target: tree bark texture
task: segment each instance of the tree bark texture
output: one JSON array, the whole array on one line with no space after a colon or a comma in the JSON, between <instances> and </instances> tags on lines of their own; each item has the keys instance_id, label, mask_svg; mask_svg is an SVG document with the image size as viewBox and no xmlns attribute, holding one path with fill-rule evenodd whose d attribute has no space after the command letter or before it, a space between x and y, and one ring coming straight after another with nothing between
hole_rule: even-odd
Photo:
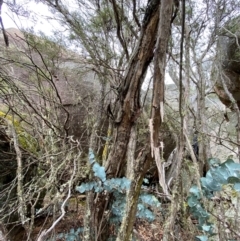
<instances>
[{"instance_id":1,"label":"tree bark texture","mask_svg":"<svg viewBox=\"0 0 240 241\"><path fill-rule=\"evenodd\" d=\"M123 80L119 89L119 103L118 118L116 121L114 133L114 140L111 151L107 160L106 169L108 176L113 177L121 176L125 161L126 153L132 127L139 116L141 111L140 98L141 87L148 67L153 57L153 51L155 46L159 16L159 12L160 0L152 0L150 6L151 4L150 10L147 9L143 22L140 39L130 61Z\"/></svg>"},{"instance_id":2,"label":"tree bark texture","mask_svg":"<svg viewBox=\"0 0 240 241\"><path fill-rule=\"evenodd\" d=\"M153 95L151 113L150 129L151 135L151 144L152 156L154 156L158 168L159 178L159 182L165 194L169 195L167 186L165 180L165 174L164 165L162 165L163 143L160 143L159 138L159 132L163 121L164 113L164 82L165 74L166 56L166 52L168 44L170 33L172 10L173 1L163 0L165 1L161 1L160 19L158 29L158 36L156 45L156 49L154 55L154 68L153 91Z\"/></svg>"},{"instance_id":3,"label":"tree bark texture","mask_svg":"<svg viewBox=\"0 0 240 241\"><path fill-rule=\"evenodd\" d=\"M125 211L121 225L120 230L118 233L117 241L130 241L133 227L137 211L137 206L140 193L143 179L150 166L151 160L149 148L149 146L146 146L139 154L138 158L135 160L135 164L130 176L131 184L130 188L127 192Z\"/></svg>"},{"instance_id":4,"label":"tree bark texture","mask_svg":"<svg viewBox=\"0 0 240 241\"><path fill-rule=\"evenodd\" d=\"M118 107L117 120L115 120L115 127L113 131L113 139L112 148L106 162L105 168L108 178L123 176L124 166L126 163L126 155L130 138L131 129L135 126L136 121L140 115L141 111L140 99L141 87L146 74L147 69L153 57L157 34L159 18L160 0L153 0L149 2L145 15L138 44L129 62L129 66L126 71L118 91L119 95L118 102ZM95 215L97 216L95 226L99 226L98 235L99 233L98 240L106 240L107 236L107 218L104 217L104 210L106 210L106 204L108 201L108 196L100 195L96 199L96 205L95 210L99 210ZM131 217L131 224L128 228L124 226L121 230L127 231L128 234L131 233L136 211L136 207L137 203L136 203L128 209L127 217ZM137 202L140 190L138 188L143 177L143 173L139 177L139 181L130 189L135 189L134 200ZM141 171L145 174L145 169ZM105 230L100 230L104 226ZM132 196L129 200L133 201ZM129 225L126 221L126 225Z\"/></svg>"}]
</instances>

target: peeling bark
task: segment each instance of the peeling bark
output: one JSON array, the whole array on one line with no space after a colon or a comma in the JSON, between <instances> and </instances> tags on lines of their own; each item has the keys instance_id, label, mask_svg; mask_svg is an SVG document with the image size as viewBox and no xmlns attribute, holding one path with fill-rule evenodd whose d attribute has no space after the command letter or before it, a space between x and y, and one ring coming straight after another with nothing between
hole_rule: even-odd
<instances>
[{"instance_id":1,"label":"peeling bark","mask_svg":"<svg viewBox=\"0 0 240 241\"><path fill-rule=\"evenodd\" d=\"M153 91L153 95L151 113L150 127L151 137L151 148L152 156L154 156L158 168L159 178L159 182L163 190L164 194L169 195L168 189L167 185L165 181L165 172L164 165L161 164L162 160L161 156L163 152L163 148L161 146L159 139L159 133L163 119L164 111L163 107L164 99L164 80L165 76L166 56L166 51L168 44L170 33L171 20L172 12L173 1L161 1L160 22L158 28L158 36L156 49L154 55L154 68Z\"/></svg>"},{"instance_id":2,"label":"peeling bark","mask_svg":"<svg viewBox=\"0 0 240 241\"><path fill-rule=\"evenodd\" d=\"M148 67L153 58L155 45L156 41L159 18L160 0L152 0L149 4L149 8L147 8L143 23L139 42L130 60L128 69L126 70L125 75L119 89L118 112L117 114L118 118L115 124L114 133L114 139L111 151L106 162L106 171L108 178L122 176L124 171L124 166L126 163L126 155L131 131L135 124L141 112L140 97L141 87ZM126 216L130 218L121 229L119 238L126 231L128 235L132 232L132 228L136 212L136 204L139 194L143 176L146 171L145 169L140 171L135 170L134 173L138 173L138 181L131 188L131 195L135 195L128 198L130 204L133 200L134 202L133 206L129 206ZM97 210L105 210L109 199L103 195L97 199L96 204ZM95 225L102 223L102 227L106 227L107 221L104 216L104 211L96 213L97 216ZM98 226L100 236L97 240L106 240L107 236L106 232L99 227ZM130 236L125 236L124 236L125 240ZM143 161L146 157L146 153L144 155ZM117 240L123 240L122 238Z\"/></svg>"},{"instance_id":3,"label":"peeling bark","mask_svg":"<svg viewBox=\"0 0 240 241\"><path fill-rule=\"evenodd\" d=\"M106 166L107 174L110 176L114 176L116 177L122 175L121 171L123 166L125 162L126 153L132 127L139 116L141 112L140 99L141 86L145 77L146 71L153 57L153 52L155 45L159 16L159 11L160 1L154 0L151 10L148 14L148 21L144 23L138 45L135 50L130 61L129 66L127 70L122 83L119 90L119 105L120 105L118 114L119 120L114 131L114 141L113 146L108 158Z\"/></svg>"}]
</instances>

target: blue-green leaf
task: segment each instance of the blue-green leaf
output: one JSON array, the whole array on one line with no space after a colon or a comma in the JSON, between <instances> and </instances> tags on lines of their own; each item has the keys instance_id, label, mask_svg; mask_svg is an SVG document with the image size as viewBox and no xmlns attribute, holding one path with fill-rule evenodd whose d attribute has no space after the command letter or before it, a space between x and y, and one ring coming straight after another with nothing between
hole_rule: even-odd
<instances>
[{"instance_id":1,"label":"blue-green leaf","mask_svg":"<svg viewBox=\"0 0 240 241\"><path fill-rule=\"evenodd\" d=\"M150 221L152 221L156 218L155 217L153 213L153 212L148 209L142 204L141 203L137 206L138 208L137 217L142 218L144 218Z\"/></svg>"},{"instance_id":2,"label":"blue-green leaf","mask_svg":"<svg viewBox=\"0 0 240 241\"><path fill-rule=\"evenodd\" d=\"M80 192L81 193L82 193L92 190L95 185L96 187L97 183L95 182L89 182L87 183L83 183L79 186L76 187L76 190Z\"/></svg>"},{"instance_id":3,"label":"blue-green leaf","mask_svg":"<svg viewBox=\"0 0 240 241\"><path fill-rule=\"evenodd\" d=\"M240 183L238 182L239 183L235 183L233 187L234 189L235 190L239 192L240 192Z\"/></svg>"},{"instance_id":4,"label":"blue-green leaf","mask_svg":"<svg viewBox=\"0 0 240 241\"><path fill-rule=\"evenodd\" d=\"M138 210L140 211L144 209L145 209L144 205L141 203L140 202L137 206Z\"/></svg>"},{"instance_id":5,"label":"blue-green leaf","mask_svg":"<svg viewBox=\"0 0 240 241\"><path fill-rule=\"evenodd\" d=\"M214 191L220 191L222 189L222 185L219 183L218 183L212 179L204 177L201 178L201 183L203 187L209 190Z\"/></svg>"},{"instance_id":6,"label":"blue-green leaf","mask_svg":"<svg viewBox=\"0 0 240 241\"><path fill-rule=\"evenodd\" d=\"M198 199L202 198L201 197L201 194L199 188L195 185L191 187L189 191L190 193L194 194L197 198Z\"/></svg>"},{"instance_id":7,"label":"blue-green leaf","mask_svg":"<svg viewBox=\"0 0 240 241\"><path fill-rule=\"evenodd\" d=\"M202 227L203 231L209 232L211 230L212 226L210 225L206 225L205 223Z\"/></svg>"},{"instance_id":8,"label":"blue-green leaf","mask_svg":"<svg viewBox=\"0 0 240 241\"><path fill-rule=\"evenodd\" d=\"M90 164L93 164L95 161L95 156L92 149L90 147L89 152L89 160Z\"/></svg>"},{"instance_id":9,"label":"blue-green leaf","mask_svg":"<svg viewBox=\"0 0 240 241\"><path fill-rule=\"evenodd\" d=\"M198 199L199 198L194 195L192 195L187 198L187 202L189 206L189 207L193 207L197 205L199 203Z\"/></svg>"},{"instance_id":10,"label":"blue-green leaf","mask_svg":"<svg viewBox=\"0 0 240 241\"><path fill-rule=\"evenodd\" d=\"M65 239L67 240L65 241L76 241L76 235L74 234L70 234L66 235Z\"/></svg>"},{"instance_id":11,"label":"blue-green leaf","mask_svg":"<svg viewBox=\"0 0 240 241\"><path fill-rule=\"evenodd\" d=\"M106 175L105 168L99 165L100 164L96 162L93 164L93 168L92 168L94 172L94 176L95 176L101 179L101 181L104 181L102 182L106 181Z\"/></svg>"},{"instance_id":12,"label":"blue-green leaf","mask_svg":"<svg viewBox=\"0 0 240 241\"><path fill-rule=\"evenodd\" d=\"M103 187L100 185L94 187L95 192L99 193L103 191Z\"/></svg>"},{"instance_id":13,"label":"blue-green leaf","mask_svg":"<svg viewBox=\"0 0 240 241\"><path fill-rule=\"evenodd\" d=\"M140 194L140 199L142 202L146 204L154 207L158 207L158 209L161 205L161 204L155 196L151 194L142 194L141 196Z\"/></svg>"},{"instance_id":14,"label":"blue-green leaf","mask_svg":"<svg viewBox=\"0 0 240 241\"><path fill-rule=\"evenodd\" d=\"M240 164L236 163L231 159L228 160L221 164L219 160L213 158L209 160L210 170L207 172L206 177L201 177L202 194L208 198L212 197L216 191L220 191L223 185L228 183L233 184L233 189L240 192ZM198 223L197 227L209 236L214 235L213 230L213 226L208 220L210 215L202 206L201 201L200 203L201 198L200 193L196 186L194 186L189 190L190 194L187 200L192 215L198 219ZM197 236L196 239L202 241L208 240L208 236Z\"/></svg>"},{"instance_id":15,"label":"blue-green leaf","mask_svg":"<svg viewBox=\"0 0 240 241\"><path fill-rule=\"evenodd\" d=\"M109 192L111 192L113 190L112 186L111 179L107 179L103 184L104 185L104 189Z\"/></svg>"},{"instance_id":16,"label":"blue-green leaf","mask_svg":"<svg viewBox=\"0 0 240 241\"><path fill-rule=\"evenodd\" d=\"M230 173L230 177L231 176L239 177L240 179L240 165L239 163L235 163L232 159L228 159L227 161L222 164L223 165L227 167Z\"/></svg>"},{"instance_id":17,"label":"blue-green leaf","mask_svg":"<svg viewBox=\"0 0 240 241\"><path fill-rule=\"evenodd\" d=\"M230 171L226 168L224 166L220 166L214 169L211 169L210 172L213 179L215 181L220 184L227 184L227 180L230 174Z\"/></svg>"},{"instance_id":18,"label":"blue-green leaf","mask_svg":"<svg viewBox=\"0 0 240 241\"><path fill-rule=\"evenodd\" d=\"M149 180L146 178L144 178L143 181L144 184L149 184Z\"/></svg>"},{"instance_id":19,"label":"blue-green leaf","mask_svg":"<svg viewBox=\"0 0 240 241\"><path fill-rule=\"evenodd\" d=\"M79 193L84 193L86 190L85 186L83 184L81 185L76 187L76 191L81 192Z\"/></svg>"},{"instance_id":20,"label":"blue-green leaf","mask_svg":"<svg viewBox=\"0 0 240 241\"><path fill-rule=\"evenodd\" d=\"M208 239L208 237L206 236L196 236L196 240L199 241L207 241Z\"/></svg>"},{"instance_id":21,"label":"blue-green leaf","mask_svg":"<svg viewBox=\"0 0 240 241\"><path fill-rule=\"evenodd\" d=\"M240 181L240 179L236 177L232 176L231 176L227 179L228 183L232 184L239 183Z\"/></svg>"},{"instance_id":22,"label":"blue-green leaf","mask_svg":"<svg viewBox=\"0 0 240 241\"><path fill-rule=\"evenodd\" d=\"M215 167L219 165L220 165L221 162L220 161L218 158L210 158L208 161L210 167Z\"/></svg>"},{"instance_id":23,"label":"blue-green leaf","mask_svg":"<svg viewBox=\"0 0 240 241\"><path fill-rule=\"evenodd\" d=\"M121 189L124 190L129 190L131 183L131 181L125 177L124 177L122 179L121 177L121 182L120 186L121 184Z\"/></svg>"}]
</instances>

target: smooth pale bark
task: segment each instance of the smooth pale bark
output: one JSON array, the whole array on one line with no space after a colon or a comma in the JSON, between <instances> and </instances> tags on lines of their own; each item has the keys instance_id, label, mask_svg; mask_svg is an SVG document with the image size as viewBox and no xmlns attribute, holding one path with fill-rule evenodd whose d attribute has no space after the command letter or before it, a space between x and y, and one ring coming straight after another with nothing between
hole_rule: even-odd
<instances>
[{"instance_id":1,"label":"smooth pale bark","mask_svg":"<svg viewBox=\"0 0 240 241\"><path fill-rule=\"evenodd\" d=\"M197 130L199 134L198 137L201 140L198 140L199 150L199 166L200 176L204 176L202 175L207 172L208 166L207 160L210 156L210 154L209 145L210 147L209 141L205 133L208 133L207 129L206 110L205 96L206 90L206 79L204 75L203 66L199 64L198 63L197 67L199 78L199 86L197 94ZM201 61L199 59L196 63Z\"/></svg>"}]
</instances>

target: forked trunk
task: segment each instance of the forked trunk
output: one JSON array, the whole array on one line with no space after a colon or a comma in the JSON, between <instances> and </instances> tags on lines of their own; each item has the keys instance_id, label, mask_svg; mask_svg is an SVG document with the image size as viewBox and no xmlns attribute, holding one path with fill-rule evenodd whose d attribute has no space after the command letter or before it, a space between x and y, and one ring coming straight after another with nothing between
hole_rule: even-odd
<instances>
[{"instance_id":1,"label":"forked trunk","mask_svg":"<svg viewBox=\"0 0 240 241\"><path fill-rule=\"evenodd\" d=\"M106 162L106 171L108 178L116 177L120 177L123 175L124 167L126 164L126 155L131 131L135 124L141 112L140 97L141 87L148 67L153 57L153 52L156 40L159 17L160 0L152 0L149 4L144 18L139 42L133 54L123 80L119 89L119 103L117 103L119 107L116 121L113 136L113 142L111 151ZM107 240L107 217L104 217L105 211L108 205L109 199L109 195L105 195L101 194L96 197L96 203L94 216L96 217L95 224L98 230L98 240Z\"/></svg>"}]
</instances>

